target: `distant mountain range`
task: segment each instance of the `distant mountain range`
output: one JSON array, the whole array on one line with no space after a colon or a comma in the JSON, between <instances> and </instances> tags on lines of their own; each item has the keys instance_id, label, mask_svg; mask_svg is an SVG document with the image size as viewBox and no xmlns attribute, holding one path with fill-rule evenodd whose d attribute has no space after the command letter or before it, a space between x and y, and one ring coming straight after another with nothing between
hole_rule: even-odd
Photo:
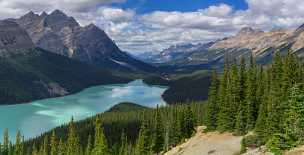
<instances>
[{"instance_id":1,"label":"distant mountain range","mask_svg":"<svg viewBox=\"0 0 304 155\"><path fill-rule=\"evenodd\" d=\"M36 47L61 55L106 69L125 71L132 71L155 72L156 68L138 60L126 53L121 51L113 41L109 38L105 32L93 24L82 27L73 17L68 16L60 10L56 10L48 14L44 12L41 15L30 12L23 16L17 19L11 19L19 24L22 28L26 30Z\"/></svg>"},{"instance_id":2,"label":"distant mountain range","mask_svg":"<svg viewBox=\"0 0 304 155\"><path fill-rule=\"evenodd\" d=\"M257 61L262 64L267 64L273 56L275 52L279 52L283 54L290 50L294 53L301 57L304 57L304 24L295 30L278 29L266 32L248 27L241 29L236 35L212 42L204 44L193 44L175 45L168 48L164 50L160 53L156 55L142 57L142 60L147 61L153 64L164 66L170 65L173 66L192 66L203 65L204 67L209 66L206 68L213 66L220 67L224 64L225 58L232 59L238 59L241 57L249 57L251 54L256 57ZM144 59L148 57L150 59Z\"/></svg>"}]
</instances>

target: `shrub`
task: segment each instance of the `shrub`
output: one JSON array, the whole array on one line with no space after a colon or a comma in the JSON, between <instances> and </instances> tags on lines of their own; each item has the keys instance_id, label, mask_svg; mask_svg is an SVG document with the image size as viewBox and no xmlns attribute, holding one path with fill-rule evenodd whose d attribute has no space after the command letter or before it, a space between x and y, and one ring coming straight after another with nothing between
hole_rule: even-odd
<instances>
[{"instance_id":1,"label":"shrub","mask_svg":"<svg viewBox=\"0 0 304 155\"><path fill-rule=\"evenodd\" d=\"M267 141L266 146L270 152L272 152L277 155L282 155L284 150L287 150L293 147L294 147L295 143L290 137L284 134L275 134Z\"/></svg>"}]
</instances>

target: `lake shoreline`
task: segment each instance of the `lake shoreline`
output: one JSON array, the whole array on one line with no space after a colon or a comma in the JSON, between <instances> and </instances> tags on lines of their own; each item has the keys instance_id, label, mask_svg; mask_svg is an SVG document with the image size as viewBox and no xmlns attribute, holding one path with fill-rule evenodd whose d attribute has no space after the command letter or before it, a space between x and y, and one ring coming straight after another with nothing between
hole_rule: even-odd
<instances>
[{"instance_id":1,"label":"lake shoreline","mask_svg":"<svg viewBox=\"0 0 304 155\"><path fill-rule=\"evenodd\" d=\"M25 137L27 139L35 137L42 133L46 132L51 129L68 123L71 119L73 117L75 121L80 121L106 111L112 107L122 102L132 102L144 106L153 108L157 106L167 105L161 96L166 89L169 88L162 86L150 86L146 84L141 80L135 80L126 84L118 84L95 86L85 89L83 91L70 95L61 97L44 99L22 104L0 106L0 114L4 116L0 118L0 133L4 132L4 128L8 128L10 132L10 136L14 137L18 130L20 129ZM0 142L2 139L1 134L0 135Z\"/></svg>"}]
</instances>

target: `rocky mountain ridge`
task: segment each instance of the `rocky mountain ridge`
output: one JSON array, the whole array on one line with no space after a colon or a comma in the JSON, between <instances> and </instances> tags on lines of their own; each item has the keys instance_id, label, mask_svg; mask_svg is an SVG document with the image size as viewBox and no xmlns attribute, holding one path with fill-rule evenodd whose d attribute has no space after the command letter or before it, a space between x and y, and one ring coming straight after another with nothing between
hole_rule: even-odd
<instances>
[{"instance_id":1,"label":"rocky mountain ridge","mask_svg":"<svg viewBox=\"0 0 304 155\"><path fill-rule=\"evenodd\" d=\"M267 63L272 57L275 52L285 53L289 50L295 53L301 57L304 57L304 24L295 30L283 29L277 29L266 32L248 27L241 29L236 35L218 40L214 42L210 42L205 44L198 44L193 47L186 48L182 48L171 50L173 48L169 48L165 50L158 55L158 59L164 60L163 63L165 65L197 65L201 64L220 65L224 63L226 57L234 59L237 59L241 57L248 57L252 55L256 57L258 62L263 63ZM176 51L180 51L177 57L176 55ZM169 54L171 59L167 59ZM163 53L167 53L164 56Z\"/></svg>"},{"instance_id":2,"label":"rocky mountain ridge","mask_svg":"<svg viewBox=\"0 0 304 155\"><path fill-rule=\"evenodd\" d=\"M36 46L45 50L77 60L106 69L124 70L133 71L155 71L155 68L136 59L126 53L121 51L111 38L102 30L100 28L93 24L82 26L72 17L68 16L60 10L56 10L48 14L44 12L39 15L32 12L30 12L19 18L13 20L16 22L27 31Z\"/></svg>"}]
</instances>

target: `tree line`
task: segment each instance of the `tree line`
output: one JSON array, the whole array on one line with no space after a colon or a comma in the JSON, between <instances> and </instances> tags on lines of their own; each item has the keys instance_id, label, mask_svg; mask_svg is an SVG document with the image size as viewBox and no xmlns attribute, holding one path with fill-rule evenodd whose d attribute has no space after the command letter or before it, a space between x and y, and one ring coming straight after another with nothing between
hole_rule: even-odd
<instances>
[{"instance_id":1,"label":"tree line","mask_svg":"<svg viewBox=\"0 0 304 155\"><path fill-rule=\"evenodd\" d=\"M79 122L75 122L72 120L69 124L59 127L36 138L25 141L20 131L16 136L15 143L10 142L8 130L5 131L3 137L3 141L0 148L0 154L3 155L102 155L112 154L123 155L146 155L158 153L169 149L184 141L185 139L190 138L195 131L195 126L202 122L203 104L199 103L194 103L186 105L179 105L168 107L162 107L154 109L148 109L139 111L119 112L107 112Z\"/></svg>"},{"instance_id":2,"label":"tree line","mask_svg":"<svg viewBox=\"0 0 304 155\"><path fill-rule=\"evenodd\" d=\"M227 62L221 74L213 70L212 77L212 83L209 90L209 95L207 103L199 103L181 104L153 109L147 109L138 111L118 112L107 112L82 121L77 122L71 121L69 124L61 126L36 138L24 141L20 132L16 135L15 145L9 141L8 130L5 131L0 149L1 154L6 155L33 155L37 154L48 155L94 155L101 154L134 155L158 154L171 148L191 137L195 130L195 126L203 124L207 126L207 131L233 132L238 135L245 135L250 132L253 133L243 139L244 150L249 146L256 146L265 145L273 152L280 154L283 150L288 149L303 143L304 127L304 93L303 89L304 75L304 67L300 59L290 52L283 56L276 54L271 63L265 66L258 65L253 56L248 60L242 57L240 61Z\"/></svg>"},{"instance_id":3,"label":"tree line","mask_svg":"<svg viewBox=\"0 0 304 155\"><path fill-rule=\"evenodd\" d=\"M257 65L254 57L251 57L248 64L243 57L239 63L235 62L225 65L222 75L220 77L214 70L212 74L212 83L209 92L209 97L206 109L206 124L209 131L217 130L223 132L233 132L239 135L246 135L249 131L253 131L253 135L244 138L243 143L245 146L259 146L264 144L273 152L280 154L283 150L288 149L299 144L303 143L304 123L304 93L303 89L304 75L304 67L300 59L290 52L284 56L277 54L275 55L272 63L265 66Z\"/></svg>"}]
</instances>

